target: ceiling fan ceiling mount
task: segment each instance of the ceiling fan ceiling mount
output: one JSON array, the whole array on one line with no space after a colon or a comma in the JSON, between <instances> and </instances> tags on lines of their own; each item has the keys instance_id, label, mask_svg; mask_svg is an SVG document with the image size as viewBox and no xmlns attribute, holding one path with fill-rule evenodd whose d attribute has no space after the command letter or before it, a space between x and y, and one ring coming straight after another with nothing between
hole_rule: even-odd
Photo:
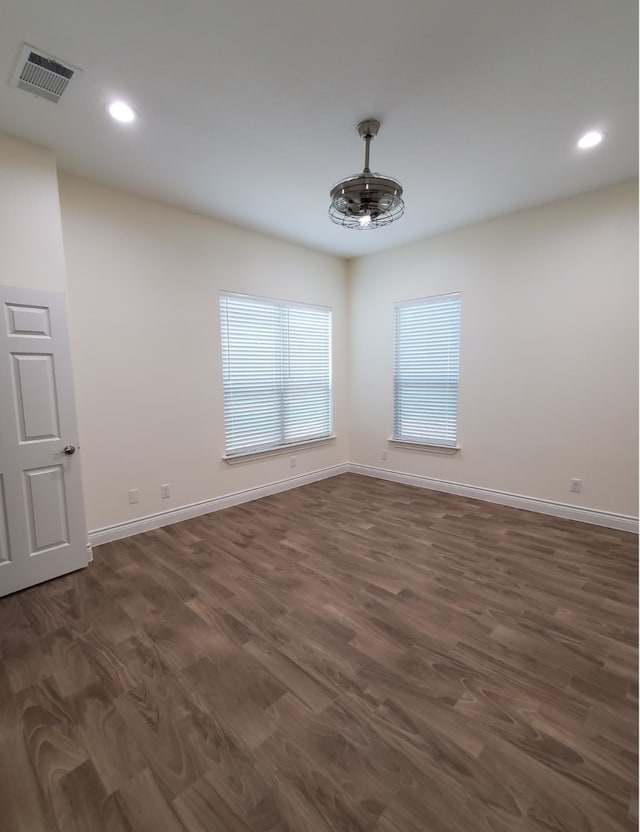
<instances>
[{"instance_id":1,"label":"ceiling fan ceiling mount","mask_svg":"<svg viewBox=\"0 0 640 832\"><path fill-rule=\"evenodd\" d=\"M359 123L357 127L357 132L364 141L368 138L366 137L373 138L378 134L380 127L380 121L373 119L368 119Z\"/></svg>"}]
</instances>

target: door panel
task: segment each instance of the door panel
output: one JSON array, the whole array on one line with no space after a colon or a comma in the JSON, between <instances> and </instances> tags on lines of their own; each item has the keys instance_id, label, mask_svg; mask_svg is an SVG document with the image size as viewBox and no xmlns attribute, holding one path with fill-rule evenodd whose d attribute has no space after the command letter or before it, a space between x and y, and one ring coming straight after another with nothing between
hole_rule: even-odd
<instances>
[{"instance_id":1,"label":"door panel","mask_svg":"<svg viewBox=\"0 0 640 832\"><path fill-rule=\"evenodd\" d=\"M87 539L78 452L69 457L62 452L66 445L79 447L76 422L64 295L0 287L0 596L85 566L88 560Z\"/></svg>"},{"instance_id":2,"label":"door panel","mask_svg":"<svg viewBox=\"0 0 640 832\"><path fill-rule=\"evenodd\" d=\"M54 375L54 363L52 354L19 354L13 353L14 394L19 417L19 434L22 442L59 438L59 424Z\"/></svg>"},{"instance_id":3,"label":"door panel","mask_svg":"<svg viewBox=\"0 0 640 832\"><path fill-rule=\"evenodd\" d=\"M7 304L7 309L9 317L9 334L13 335L37 337L50 337L51 332L49 313L47 307L23 306Z\"/></svg>"},{"instance_id":4,"label":"door panel","mask_svg":"<svg viewBox=\"0 0 640 832\"><path fill-rule=\"evenodd\" d=\"M11 560L10 554L8 534L7 513L5 496L3 475L0 473L0 564L7 562Z\"/></svg>"},{"instance_id":5,"label":"door panel","mask_svg":"<svg viewBox=\"0 0 640 832\"><path fill-rule=\"evenodd\" d=\"M29 526L30 554L37 554L68 543L67 510L62 465L25 472L25 486Z\"/></svg>"}]
</instances>

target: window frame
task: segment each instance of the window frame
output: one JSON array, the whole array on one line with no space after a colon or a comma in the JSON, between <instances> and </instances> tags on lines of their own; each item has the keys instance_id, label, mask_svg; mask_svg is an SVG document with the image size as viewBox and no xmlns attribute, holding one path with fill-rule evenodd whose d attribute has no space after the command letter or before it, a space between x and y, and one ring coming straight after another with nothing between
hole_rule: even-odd
<instances>
[{"instance_id":1,"label":"window frame","mask_svg":"<svg viewBox=\"0 0 640 832\"><path fill-rule=\"evenodd\" d=\"M462 291L456 291L396 302L394 306L393 394L392 434L388 442L403 448L449 454L453 454L460 450L459 437L459 406L462 298ZM401 416L399 411L400 401L398 390L399 379L398 366L398 345L399 311L403 308L425 306L430 302L444 301L448 299L458 299L458 316L457 371L455 387L455 412L454 435L452 442L439 442L434 436L430 439L423 439L414 435L404 434L399 433L399 423Z\"/></svg>"},{"instance_id":2,"label":"window frame","mask_svg":"<svg viewBox=\"0 0 640 832\"><path fill-rule=\"evenodd\" d=\"M219 294L219 320L220 352L223 398L224 452L221 458L227 463L241 462L251 458L270 456L285 453L295 448L328 443L335 439L333 431L333 309L331 306L223 290ZM235 298L279 309L281 313L281 344L279 358L279 367L273 378L279 378L281 383L274 385L273 390L280 402L279 420L274 421L274 425L279 427L280 437L278 444L257 444L234 450L229 450L229 439L226 410L227 406L227 392L231 384L225 378L225 337L223 319L223 301L227 298ZM291 344L288 318L287 322L287 341L284 341L285 328L283 311L292 309L317 310L328 314L328 335L326 356L328 372L326 383L314 386L328 389L328 432L313 436L286 439L286 423L291 414L286 410L286 368L291 360Z\"/></svg>"}]
</instances>

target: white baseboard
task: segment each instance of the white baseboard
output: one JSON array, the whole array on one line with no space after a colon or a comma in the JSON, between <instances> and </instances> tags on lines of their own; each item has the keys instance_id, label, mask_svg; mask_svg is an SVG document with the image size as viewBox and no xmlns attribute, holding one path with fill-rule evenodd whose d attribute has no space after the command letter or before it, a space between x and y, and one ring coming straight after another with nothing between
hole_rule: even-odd
<instances>
[{"instance_id":1,"label":"white baseboard","mask_svg":"<svg viewBox=\"0 0 640 832\"><path fill-rule=\"evenodd\" d=\"M347 469L353 473L462 496L553 516L629 532L638 533L639 525L637 517L617 514L588 508L584 508L515 494L416 475L408 474L372 466L349 464Z\"/></svg>"},{"instance_id":2,"label":"white baseboard","mask_svg":"<svg viewBox=\"0 0 640 832\"><path fill-rule=\"evenodd\" d=\"M159 513L97 529L89 532L89 545L93 547L192 518L278 493L348 472L349 464L341 464L234 493L172 509Z\"/></svg>"},{"instance_id":3,"label":"white baseboard","mask_svg":"<svg viewBox=\"0 0 640 832\"><path fill-rule=\"evenodd\" d=\"M448 493L567 519L638 534L638 518L593 509L585 508L494 490L364 465L345 463L253 488L169 510L160 513L105 527L89 532L88 555L92 559L91 547L106 543L278 493L348 472L409 485Z\"/></svg>"}]
</instances>

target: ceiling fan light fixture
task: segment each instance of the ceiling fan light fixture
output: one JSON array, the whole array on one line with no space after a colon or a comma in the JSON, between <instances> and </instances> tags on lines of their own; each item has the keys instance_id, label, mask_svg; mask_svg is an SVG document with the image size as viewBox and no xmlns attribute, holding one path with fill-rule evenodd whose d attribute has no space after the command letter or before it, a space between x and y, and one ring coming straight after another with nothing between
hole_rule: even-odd
<instances>
[{"instance_id":1,"label":"ceiling fan light fixture","mask_svg":"<svg viewBox=\"0 0 640 832\"><path fill-rule=\"evenodd\" d=\"M333 222L346 228L362 230L376 228L389 225L404 215L405 205L402 197L403 189L399 182L391 178L370 171L369 164L370 142L378 134L380 123L376 120L370 119L360 123L357 128L359 134L366 144L365 155L365 164L362 173L349 177L337 183L330 191L329 217Z\"/></svg>"}]
</instances>

